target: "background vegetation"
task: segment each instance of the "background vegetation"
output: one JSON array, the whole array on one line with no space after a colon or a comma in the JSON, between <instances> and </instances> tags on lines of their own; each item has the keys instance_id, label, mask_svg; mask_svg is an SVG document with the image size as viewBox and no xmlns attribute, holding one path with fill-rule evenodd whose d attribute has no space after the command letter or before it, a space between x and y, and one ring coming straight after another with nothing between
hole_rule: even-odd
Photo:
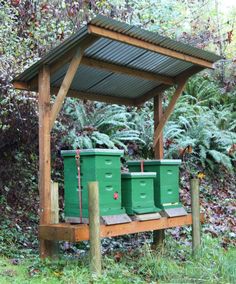
<instances>
[{"instance_id":1,"label":"background vegetation","mask_svg":"<svg viewBox=\"0 0 236 284\"><path fill-rule=\"evenodd\" d=\"M236 17L236 7L229 8L228 2L213 0L158 0L132 1L126 0L102 1L26 0L8 0L0 2L0 149L1 154L0 165L0 253L10 257L18 257L37 250L38 192L37 186L38 172L38 125L37 94L15 91L11 83L13 77L44 55L49 49L63 41L81 26L98 13L121 20L219 54L225 58L215 64L215 69L202 72L190 80L180 100L164 131L165 158L181 158L183 162L181 181L181 198L186 207L190 205L189 194L189 177L202 173L201 196L202 207L206 213L208 225L204 226L204 232L219 238L220 244L225 248L235 244L236 230L235 212L236 208L236 180L235 176L236 154L236 41L235 33ZM60 149L102 147L112 148L117 147L126 149L126 158L152 158L153 112L152 100L139 108L133 108L87 101L78 101L68 97L52 132L53 178L62 184L62 162L60 156ZM168 233L177 239L188 240L188 229L175 229ZM164 109L168 104L172 92L168 91L164 95ZM61 218L63 218L63 188L61 188ZM77 251L78 247L64 246L65 251Z\"/></svg>"}]
</instances>

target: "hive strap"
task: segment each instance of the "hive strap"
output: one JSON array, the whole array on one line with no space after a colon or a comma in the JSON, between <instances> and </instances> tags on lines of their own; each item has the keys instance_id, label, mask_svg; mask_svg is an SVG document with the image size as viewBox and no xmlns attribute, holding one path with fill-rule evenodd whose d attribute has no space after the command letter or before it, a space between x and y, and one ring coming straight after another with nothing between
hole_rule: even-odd
<instances>
[{"instance_id":1,"label":"hive strap","mask_svg":"<svg viewBox=\"0 0 236 284\"><path fill-rule=\"evenodd\" d=\"M141 165L140 163L141 168L141 172L144 172L144 160L142 160L140 161Z\"/></svg>"},{"instance_id":2,"label":"hive strap","mask_svg":"<svg viewBox=\"0 0 236 284\"><path fill-rule=\"evenodd\" d=\"M77 148L76 153L76 157L75 155L76 162L78 173L78 192L79 202L80 218L80 223L82 223L82 195L81 182L81 178L80 161L80 152Z\"/></svg>"}]
</instances>

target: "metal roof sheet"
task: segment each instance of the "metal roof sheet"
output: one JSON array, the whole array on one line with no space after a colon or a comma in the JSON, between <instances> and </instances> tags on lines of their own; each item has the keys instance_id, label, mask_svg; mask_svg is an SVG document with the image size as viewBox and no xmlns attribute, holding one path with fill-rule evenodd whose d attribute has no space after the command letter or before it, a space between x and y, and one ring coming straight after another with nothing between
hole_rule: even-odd
<instances>
[{"instance_id":1,"label":"metal roof sheet","mask_svg":"<svg viewBox=\"0 0 236 284\"><path fill-rule=\"evenodd\" d=\"M185 61L170 57L151 51L140 48L124 43L101 37L85 50L85 56L94 59L134 69L173 77L177 76L195 64L193 64ZM81 64L77 72L71 85L71 89L79 91L89 92L120 97L135 98L142 95L161 84L161 82L151 81L133 76L114 73L108 70L104 70L94 67L89 67ZM98 16L90 22L90 24L127 35L147 42L205 60L212 63L222 58L210 52L202 50L162 36L156 33L145 30L111 19L102 16ZM49 65L62 58L64 54L80 44L85 38L90 37L87 26L85 26L72 36L49 52L40 60L27 69L21 74L14 79L17 81L28 82L37 75L43 64ZM65 64L51 76L51 83L52 87L59 87L70 64Z\"/></svg>"}]
</instances>

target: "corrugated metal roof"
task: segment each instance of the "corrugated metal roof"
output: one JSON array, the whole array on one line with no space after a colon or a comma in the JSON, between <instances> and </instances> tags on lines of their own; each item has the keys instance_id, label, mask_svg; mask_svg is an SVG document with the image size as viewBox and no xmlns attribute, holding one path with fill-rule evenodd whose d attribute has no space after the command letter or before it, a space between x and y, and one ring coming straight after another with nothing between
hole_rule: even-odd
<instances>
[{"instance_id":1,"label":"corrugated metal roof","mask_svg":"<svg viewBox=\"0 0 236 284\"><path fill-rule=\"evenodd\" d=\"M85 50L85 56L94 59L130 68L168 76L175 77L195 64L163 55L127 44L101 37L98 40ZM152 81L123 74L115 74L108 70L103 70L93 67L88 67L81 64L70 87L74 90L109 95L120 97L134 98L138 97L161 84L161 82ZM217 55L170 39L162 36L156 33L151 32L120 22L102 16L98 16L90 22L91 24L124 34L147 42L205 60L213 63L221 58ZM37 75L39 70L43 64L49 65L63 57L64 54L76 46L87 37L92 36L88 32L87 25L64 42L52 50L41 59L14 79L18 81L28 82ZM68 64L65 64L62 68L54 73L51 78L51 83L52 87L59 87L68 68Z\"/></svg>"}]
</instances>

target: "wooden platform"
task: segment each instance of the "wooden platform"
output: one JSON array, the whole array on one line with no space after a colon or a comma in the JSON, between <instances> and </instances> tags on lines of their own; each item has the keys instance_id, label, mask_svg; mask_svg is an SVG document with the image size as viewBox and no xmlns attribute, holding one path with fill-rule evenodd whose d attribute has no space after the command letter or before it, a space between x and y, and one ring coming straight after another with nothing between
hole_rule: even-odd
<instances>
[{"instance_id":1,"label":"wooden platform","mask_svg":"<svg viewBox=\"0 0 236 284\"><path fill-rule=\"evenodd\" d=\"M192 214L187 214L189 215L183 216L170 218L164 217L156 220L142 221L132 221L131 223L112 225L107 226L105 225L101 225L101 238L111 237L141 232L157 230L170 228L175 227L179 227L192 224ZM39 225L39 238L43 240L53 240L58 241L62 240L72 242L77 242L82 241L89 240L89 226L86 224L79 224L75 225L67 223L58 223L60 224ZM201 222L204 223L204 215L205 214L201 213Z\"/></svg>"}]
</instances>

